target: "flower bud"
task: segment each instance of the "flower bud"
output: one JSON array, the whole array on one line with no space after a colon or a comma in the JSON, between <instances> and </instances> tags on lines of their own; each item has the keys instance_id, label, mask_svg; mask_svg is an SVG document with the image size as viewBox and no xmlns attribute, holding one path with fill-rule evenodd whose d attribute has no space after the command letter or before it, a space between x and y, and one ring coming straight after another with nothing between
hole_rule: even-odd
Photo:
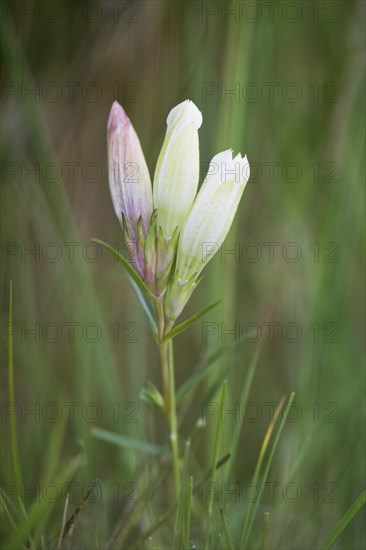
<instances>
[{"instance_id":1,"label":"flower bud","mask_svg":"<svg viewBox=\"0 0 366 550\"><path fill-rule=\"evenodd\" d=\"M182 227L188 215L197 192L199 173L199 154L198 131L202 123L202 115L193 102L187 100L172 109L167 118L167 133L158 160L154 178L153 194L155 207L158 213L157 225L162 227L163 235L166 239L172 237L177 226Z\"/></svg>"},{"instance_id":2,"label":"flower bud","mask_svg":"<svg viewBox=\"0 0 366 550\"><path fill-rule=\"evenodd\" d=\"M142 277L144 277L143 241L147 234L153 209L152 197L151 180L142 149L137 135L128 117L122 107L115 101L111 109L108 122L109 184L115 212L124 230L126 241L135 248L134 260L136 268Z\"/></svg>"}]
</instances>

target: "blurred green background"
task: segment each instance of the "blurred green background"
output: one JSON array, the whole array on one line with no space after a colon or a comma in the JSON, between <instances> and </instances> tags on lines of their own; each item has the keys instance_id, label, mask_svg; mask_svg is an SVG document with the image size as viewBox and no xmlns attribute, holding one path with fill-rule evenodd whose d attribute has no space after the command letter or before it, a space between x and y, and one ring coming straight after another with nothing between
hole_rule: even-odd
<instances>
[{"instance_id":1,"label":"blurred green background","mask_svg":"<svg viewBox=\"0 0 366 550\"><path fill-rule=\"evenodd\" d=\"M106 124L112 102L116 99L124 106L140 138L152 177L164 136L166 116L171 108L189 97L204 114L200 131L201 181L213 154L228 148L248 156L252 173L227 242L205 270L205 277L182 318L220 298L222 304L176 341L176 380L178 389L208 353L236 344L235 361L222 358L186 406L179 409L181 445L208 400L215 403L219 397L206 395L229 365L227 409L236 410L223 424L222 454L230 452L239 415L243 420L237 453L231 460L231 487L241 495L215 494L215 515L223 504L234 534L248 500L242 490L252 477L274 403L294 391L296 407L291 409L292 422L287 422L269 474L273 495L267 487L257 514L250 548L258 547L264 511L270 511L269 548L318 548L364 487L364 375L363 371L364 307L363 219L364 209L364 42L365 5L363 1L228 2L170 1L36 2L2 2L2 309L2 478L3 496L17 525L30 525L34 547L46 547L60 528L67 488L59 495L57 488L73 479L69 512L79 503L85 485L98 478L104 494L81 511L69 548L104 548L119 520L125 526L137 505L124 496L136 490L138 504L164 465L160 458L99 440L91 431L96 427L163 446L167 433L164 417L138 398L148 379L160 387L158 356L145 316L119 265L90 242L94 236L115 245L123 238L109 195L106 148ZM24 511L18 504L10 447L10 422L13 410L8 404L9 280L13 281L15 403ZM210 467L217 413L192 438L192 475L198 477ZM128 540L132 542L166 511L170 487L165 487L144 511ZM358 549L366 544L361 512L342 534L335 547ZM201 547L203 495L198 494L193 508L191 540ZM247 404L240 401L243 384L253 357L259 358ZM147 548L169 547L170 527L166 524L154 534ZM19 540L3 508L1 532L9 547ZM54 493L41 494L49 482L58 483ZM218 474L217 485L227 482L225 466Z\"/></svg>"}]
</instances>

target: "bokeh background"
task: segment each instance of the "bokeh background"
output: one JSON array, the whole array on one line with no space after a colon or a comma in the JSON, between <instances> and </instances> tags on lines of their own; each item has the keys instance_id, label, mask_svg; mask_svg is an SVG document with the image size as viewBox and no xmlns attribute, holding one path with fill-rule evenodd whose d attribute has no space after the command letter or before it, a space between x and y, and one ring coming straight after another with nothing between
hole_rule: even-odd
<instances>
[{"instance_id":1,"label":"bokeh background","mask_svg":"<svg viewBox=\"0 0 366 550\"><path fill-rule=\"evenodd\" d=\"M87 484L98 478L104 494L83 508L68 544L72 548L105 547L119 521L125 525L137 504L124 496L136 490L137 502L162 468L159 457L96 437L95 427L162 446L168 436L163 415L140 400L140 392L150 379L160 388L159 358L145 316L119 264L91 243L93 236L120 247L122 237L109 194L106 147L106 124L112 102L116 99L123 105L139 135L152 176L163 140L169 109L189 97L204 114L200 133L201 181L211 157L227 147L247 155L253 170L226 245L205 270L205 277L181 319L219 298L222 304L176 340L176 380L178 389L204 359L224 346L236 349L235 358L221 357L192 398L179 410L181 446L207 402L217 403L218 395L206 393L226 375L228 382L227 417L223 428L222 455L230 451L240 418L242 422L237 452L231 460L231 486L241 496L216 492L215 515L223 504L234 534L248 500L244 489L252 477L274 403L295 391L291 422L287 421L269 474L273 495L267 488L256 516L252 546L257 548L264 510L270 512L269 548L318 548L364 487L364 375L363 371L364 297L363 229L364 209L364 1L307 2L90 1L3 1L1 22L2 92L2 353L3 497L17 525L31 525L34 547L46 546L60 528L67 490L65 483L74 482L70 497L70 512L78 503ZM10 447L10 421L13 410L8 404L9 280L13 281L15 403L24 510L19 510ZM192 438L192 475L198 476L210 467L217 416L213 413ZM164 512L170 491L166 487L145 510L130 537L131 543ZM365 544L362 512L347 527L335 547L359 549ZM192 540L201 547L203 495L198 495L193 509ZM166 524L153 535L148 548L169 547L170 527ZM11 548L17 535L3 508L1 532ZM254 359L257 364L247 402L241 402L242 388ZM218 484L227 482L225 466L218 475Z\"/></svg>"}]
</instances>

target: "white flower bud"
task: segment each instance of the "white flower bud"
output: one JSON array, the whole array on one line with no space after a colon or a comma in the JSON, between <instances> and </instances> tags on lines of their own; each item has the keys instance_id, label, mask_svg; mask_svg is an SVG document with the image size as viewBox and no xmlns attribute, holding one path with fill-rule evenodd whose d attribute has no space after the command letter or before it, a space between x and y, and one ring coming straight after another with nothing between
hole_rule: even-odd
<instances>
[{"instance_id":1,"label":"white flower bud","mask_svg":"<svg viewBox=\"0 0 366 550\"><path fill-rule=\"evenodd\" d=\"M188 215L197 192L199 173L199 153L198 130L202 123L202 115L193 102L187 100L173 108L167 118L167 133L158 160L154 178L153 192L154 206L158 211L157 225L162 227L163 236L167 238L172 237L177 226L182 227Z\"/></svg>"}]
</instances>

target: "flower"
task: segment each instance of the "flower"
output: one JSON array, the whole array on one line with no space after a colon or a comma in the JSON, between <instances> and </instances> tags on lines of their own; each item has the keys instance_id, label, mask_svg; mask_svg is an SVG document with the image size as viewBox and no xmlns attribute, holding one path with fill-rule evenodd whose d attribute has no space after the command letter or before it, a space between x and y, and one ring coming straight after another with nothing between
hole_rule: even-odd
<instances>
[{"instance_id":1,"label":"flower","mask_svg":"<svg viewBox=\"0 0 366 550\"><path fill-rule=\"evenodd\" d=\"M202 123L202 115L193 102L186 100L172 109L167 118L167 133L158 160L155 173L153 191L154 205L158 212L158 223L162 228L163 236L167 238L172 237L177 226L181 228L189 213L197 192L199 176L199 153L198 130Z\"/></svg>"},{"instance_id":2,"label":"flower","mask_svg":"<svg viewBox=\"0 0 366 550\"><path fill-rule=\"evenodd\" d=\"M126 241L133 247L132 256L137 270L141 276L145 278L144 241L148 231L153 210L151 180L143 152L137 135L128 117L122 107L115 101L112 106L109 117L108 124L109 183L113 203L116 214L124 230Z\"/></svg>"},{"instance_id":3,"label":"flower","mask_svg":"<svg viewBox=\"0 0 366 550\"><path fill-rule=\"evenodd\" d=\"M123 109L117 102L113 103L108 123L108 147L110 167L109 176L110 186L114 207L124 231L126 241L135 245L135 268L158 299L164 299L164 308L168 325L172 326L199 282L199 275L209 260L220 247L227 236L249 176L249 164L246 156L236 155L234 159L230 149L213 156L206 178L197 194L199 171L199 153L198 130L202 123L202 115L193 102L186 100L172 109L167 118L167 132L157 163L152 191L149 173L137 134Z\"/></svg>"},{"instance_id":4,"label":"flower","mask_svg":"<svg viewBox=\"0 0 366 550\"><path fill-rule=\"evenodd\" d=\"M250 174L249 164L246 156L242 157L239 153L234 159L231 150L227 150L216 155L211 161L207 176L195 200L192 208L181 232L178 245L176 268L172 288L175 288L168 299L167 316L173 320L179 315L199 281L198 276L207 263L220 248L228 233Z\"/></svg>"},{"instance_id":5,"label":"flower","mask_svg":"<svg viewBox=\"0 0 366 550\"><path fill-rule=\"evenodd\" d=\"M187 220L181 232L179 241L176 271L182 281L188 281L195 273L197 277L212 256L212 252L219 249L226 237L230 228L243 192L249 177L249 165L246 155L242 158L240 154L233 158L231 149L218 154L212 159L207 176L195 200Z\"/></svg>"}]
</instances>

